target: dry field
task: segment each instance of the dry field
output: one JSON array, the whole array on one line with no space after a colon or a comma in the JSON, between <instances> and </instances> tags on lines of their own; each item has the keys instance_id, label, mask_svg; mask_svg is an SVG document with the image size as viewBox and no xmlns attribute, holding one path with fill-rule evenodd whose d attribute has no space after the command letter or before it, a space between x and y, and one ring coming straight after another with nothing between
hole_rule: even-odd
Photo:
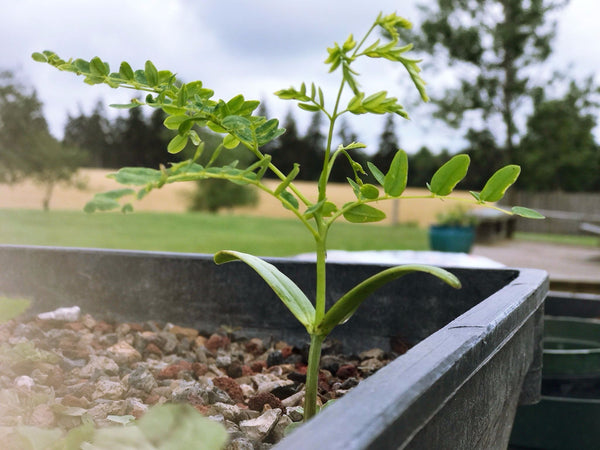
<instances>
[{"instance_id":1,"label":"dry field","mask_svg":"<svg viewBox=\"0 0 600 450\"><path fill-rule=\"evenodd\" d=\"M73 187L57 186L50 202L50 209L69 210L80 210L95 193L123 187L105 176L112 171L96 169L82 169L78 176L85 181L86 188L79 190ZM438 200L418 200L404 199L396 201L386 201L375 206L386 212L387 218L382 224L391 224L395 210L397 223L416 223L423 227L435 221L438 213L453 206L454 202ZM134 209L142 211L185 212L188 204L189 198L195 187L194 183L178 183L169 185L153 192L142 200L134 204ZM14 186L0 185L0 208L41 209L43 191L41 187L29 181ZM282 217L292 217L291 213L283 208L277 201L261 191L258 205L254 207L235 208L230 213L237 214ZM328 190L329 199L339 205L355 198L351 188L345 184L331 184ZM298 181L294 184L312 201L317 197L316 183ZM408 188L405 195L426 195L428 190ZM469 198L468 192L457 192L458 196Z\"/></svg>"}]
</instances>

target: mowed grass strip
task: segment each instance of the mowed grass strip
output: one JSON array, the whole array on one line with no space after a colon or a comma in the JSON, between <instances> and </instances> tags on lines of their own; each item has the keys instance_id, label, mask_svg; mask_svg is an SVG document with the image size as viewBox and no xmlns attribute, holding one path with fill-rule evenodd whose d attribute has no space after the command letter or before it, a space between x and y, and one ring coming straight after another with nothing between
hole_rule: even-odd
<instances>
[{"instance_id":1,"label":"mowed grass strip","mask_svg":"<svg viewBox=\"0 0 600 450\"><path fill-rule=\"evenodd\" d=\"M88 214L76 211L52 211L46 212L34 210L5 209L0 211L0 243L5 244L79 247L202 253L213 253L225 248L265 256L286 256L315 251L312 237L303 225L292 219L280 219L231 215L226 213L218 215L201 213L159 213L137 212L125 215L120 213L100 213ZM427 231L414 226L392 226L349 224L341 221L333 225L328 242L328 249L355 250L427 250Z\"/></svg>"}]
</instances>

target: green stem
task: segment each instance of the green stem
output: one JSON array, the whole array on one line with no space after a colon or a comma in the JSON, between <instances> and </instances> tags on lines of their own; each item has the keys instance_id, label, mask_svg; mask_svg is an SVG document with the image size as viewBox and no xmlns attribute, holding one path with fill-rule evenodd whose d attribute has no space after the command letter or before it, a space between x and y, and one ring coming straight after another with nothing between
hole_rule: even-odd
<instances>
[{"instance_id":1,"label":"green stem","mask_svg":"<svg viewBox=\"0 0 600 450\"><path fill-rule=\"evenodd\" d=\"M321 238L315 240L316 244L316 291L315 314L315 324L319 324L325 315L326 304L326 237L327 229L322 226L321 221L317 217L318 229Z\"/></svg>"},{"instance_id":2,"label":"green stem","mask_svg":"<svg viewBox=\"0 0 600 450\"><path fill-rule=\"evenodd\" d=\"M309 358L307 370L307 375L305 388L304 411L304 421L308 420L316 414L317 410L318 380L322 343L326 336L316 335L311 335L311 341L309 353Z\"/></svg>"}]
</instances>

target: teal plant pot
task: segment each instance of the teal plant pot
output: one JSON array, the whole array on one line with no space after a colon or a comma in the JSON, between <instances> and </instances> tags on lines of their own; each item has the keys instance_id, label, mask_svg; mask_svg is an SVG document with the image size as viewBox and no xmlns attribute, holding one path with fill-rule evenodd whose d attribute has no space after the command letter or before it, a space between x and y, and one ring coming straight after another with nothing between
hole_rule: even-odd
<instances>
[{"instance_id":1,"label":"teal plant pot","mask_svg":"<svg viewBox=\"0 0 600 450\"><path fill-rule=\"evenodd\" d=\"M430 246L432 250L446 252L452 252L469 253L472 247L475 237L475 228L471 226L458 226L436 225L432 225L429 230Z\"/></svg>"}]
</instances>

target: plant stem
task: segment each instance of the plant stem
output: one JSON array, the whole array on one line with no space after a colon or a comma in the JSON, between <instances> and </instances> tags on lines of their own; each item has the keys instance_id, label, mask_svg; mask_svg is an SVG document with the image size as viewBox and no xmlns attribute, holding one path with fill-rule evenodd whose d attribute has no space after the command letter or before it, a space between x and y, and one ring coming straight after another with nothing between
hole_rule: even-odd
<instances>
[{"instance_id":1,"label":"plant stem","mask_svg":"<svg viewBox=\"0 0 600 450\"><path fill-rule=\"evenodd\" d=\"M316 414L317 404L318 384L318 380L322 343L325 338L325 336L311 334L311 339L305 389L304 410L304 421L308 420Z\"/></svg>"}]
</instances>

